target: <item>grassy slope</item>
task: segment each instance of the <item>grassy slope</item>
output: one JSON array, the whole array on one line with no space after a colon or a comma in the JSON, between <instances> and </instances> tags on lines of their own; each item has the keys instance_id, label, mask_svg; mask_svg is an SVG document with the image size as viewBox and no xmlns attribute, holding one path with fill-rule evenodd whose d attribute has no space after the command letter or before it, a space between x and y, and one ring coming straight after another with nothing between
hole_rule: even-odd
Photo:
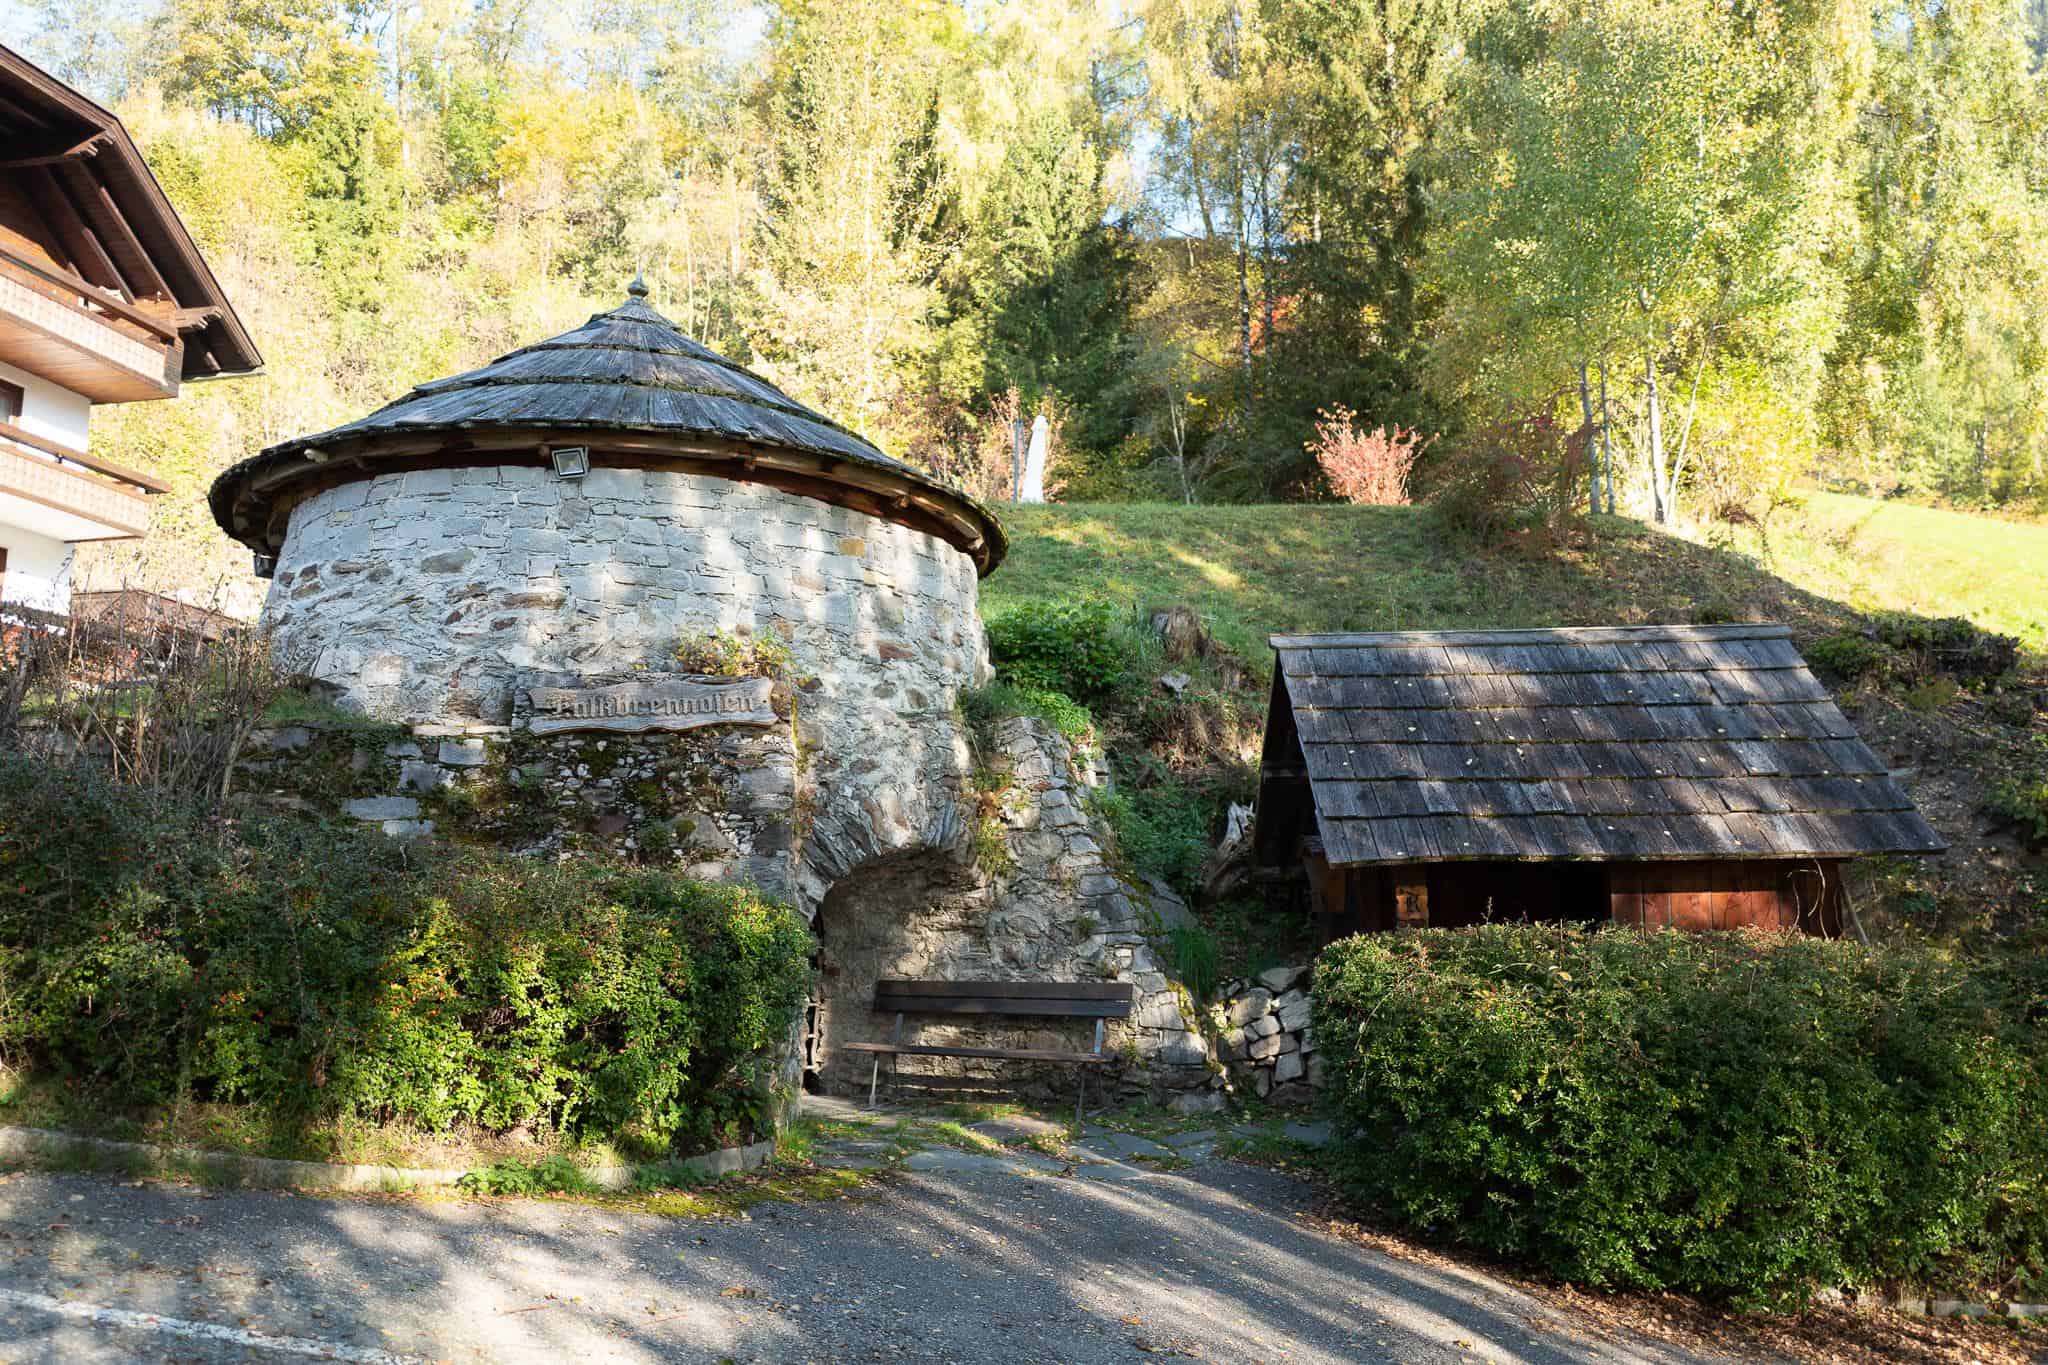
<instances>
[{"instance_id":1,"label":"grassy slope","mask_svg":"<svg viewBox=\"0 0 2048 1365\"><path fill-rule=\"evenodd\" d=\"M1808 589L1864 607L1891 607L1932 615L1964 615L1987 628L2018 636L2038 653L2048 641L2048 524L2012 521L1838 494L1816 494L1795 530L1800 533L1794 545L1773 537L1781 568Z\"/></svg>"},{"instance_id":2,"label":"grassy slope","mask_svg":"<svg viewBox=\"0 0 2048 1365\"><path fill-rule=\"evenodd\" d=\"M1070 505L1005 511L1014 544L1006 564L984 585L984 611L995 616L1009 603L1038 596L1095 595L1142 608L1185 602L1204 614L1221 640L1255 663L1266 657L1265 635L1285 631L1489 627L1746 619L1785 620L1806 635L1844 623L1852 611L1891 608L1933 615L1960 615L2020 637L2036 652L2048 642L2048 527L1833 495L1818 495L1804 512L1779 514L1770 527L1768 552L1752 531L1724 548L1697 544L1621 519L1603 519L1593 547L1546 559L1476 555L1444 540L1422 509L1283 506Z\"/></svg>"}]
</instances>

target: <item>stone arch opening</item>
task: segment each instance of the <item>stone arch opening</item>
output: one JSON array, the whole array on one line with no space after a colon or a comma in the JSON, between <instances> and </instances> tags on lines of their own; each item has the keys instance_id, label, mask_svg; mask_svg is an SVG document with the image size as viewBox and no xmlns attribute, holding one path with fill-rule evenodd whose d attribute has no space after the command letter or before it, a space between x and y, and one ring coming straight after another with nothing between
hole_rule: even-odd
<instances>
[{"instance_id":1,"label":"stone arch opening","mask_svg":"<svg viewBox=\"0 0 2048 1365\"><path fill-rule=\"evenodd\" d=\"M915 848L870 858L835 881L820 902L811 926L819 944L816 959L819 1046L804 1079L806 1089L833 1094L866 1094L872 1058L844 1051L846 1042L886 1040L892 1020L872 1011L875 982L886 977L968 975L939 965L962 961L961 945L985 917L987 895L969 864L941 849Z\"/></svg>"},{"instance_id":2,"label":"stone arch opening","mask_svg":"<svg viewBox=\"0 0 2048 1365\"><path fill-rule=\"evenodd\" d=\"M846 1052L847 1042L888 1040L895 1018L872 1010L876 981L886 978L988 980L1047 978L998 894L962 850L921 847L868 860L835 882L820 902L812 926L818 940L816 1042L803 1083L811 1091L865 1098L875 1060L872 1054ZM904 1059L898 1073L902 1093L972 1099L1014 1099L1022 1093L1072 1094L1072 1068L1035 1068L1012 1061L917 1057ZM964 1019L913 1016L905 1019L904 1041L1081 1050L1093 1045L1093 1025L1089 1021L977 1016ZM885 1089L890 1072L887 1059L881 1063Z\"/></svg>"}]
</instances>

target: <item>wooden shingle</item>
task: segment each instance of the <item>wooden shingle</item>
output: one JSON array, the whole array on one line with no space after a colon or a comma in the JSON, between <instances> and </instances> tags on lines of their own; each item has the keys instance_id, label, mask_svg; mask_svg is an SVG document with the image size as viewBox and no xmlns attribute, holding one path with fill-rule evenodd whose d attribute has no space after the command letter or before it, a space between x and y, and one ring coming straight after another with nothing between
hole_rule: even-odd
<instances>
[{"instance_id":1,"label":"wooden shingle","mask_svg":"<svg viewBox=\"0 0 2048 1365\"><path fill-rule=\"evenodd\" d=\"M1938 852L1945 846L1804 664L1782 625L1732 625L1274 637L1283 699L1293 713L1325 854L1337 866L1477 859L1726 859Z\"/></svg>"}]
</instances>

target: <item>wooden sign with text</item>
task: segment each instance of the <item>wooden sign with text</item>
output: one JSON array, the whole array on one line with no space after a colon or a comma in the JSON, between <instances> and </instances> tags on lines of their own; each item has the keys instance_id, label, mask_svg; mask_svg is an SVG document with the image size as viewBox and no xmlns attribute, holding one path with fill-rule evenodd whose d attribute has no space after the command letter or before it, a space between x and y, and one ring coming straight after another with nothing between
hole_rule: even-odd
<instances>
[{"instance_id":1,"label":"wooden sign with text","mask_svg":"<svg viewBox=\"0 0 2048 1365\"><path fill-rule=\"evenodd\" d=\"M528 728L539 735L576 731L640 732L682 730L713 725L773 725L778 721L771 704L772 680L763 677L723 680L655 678L581 687L534 687L528 691L533 708Z\"/></svg>"}]
</instances>

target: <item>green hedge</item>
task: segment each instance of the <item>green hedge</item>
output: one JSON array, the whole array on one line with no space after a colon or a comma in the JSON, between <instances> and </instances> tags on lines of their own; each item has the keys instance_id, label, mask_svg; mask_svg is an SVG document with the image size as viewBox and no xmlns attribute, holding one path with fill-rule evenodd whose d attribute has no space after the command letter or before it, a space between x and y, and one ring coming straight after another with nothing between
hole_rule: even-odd
<instances>
[{"instance_id":1,"label":"green hedge","mask_svg":"<svg viewBox=\"0 0 2048 1365\"><path fill-rule=\"evenodd\" d=\"M1405 1222L1596 1285L1675 1289L1753 1300L1793 1298L1816 1286L1899 1282L2043 1297L2048 1218L2048 1071L2040 956L1978 966L1926 947L1880 950L1798 937L1491 926L1349 939L1329 947L1316 965L1314 1028L1340 1133L1336 1170L1356 1194Z\"/></svg>"},{"instance_id":2,"label":"green hedge","mask_svg":"<svg viewBox=\"0 0 2048 1365\"><path fill-rule=\"evenodd\" d=\"M353 1115L438 1129L466 1122L498 1131L526 1125L617 1141L642 1151L699 1150L751 1134L762 1118L761 1074L803 998L810 939L796 912L742 889L691 882L664 871L604 861L560 863L426 849L293 817L251 817L230 822L89 775L0 757L0 1044L10 1065L80 1084L114 1105L145 1105L184 1096L243 1103L290 1121Z\"/></svg>"}]
</instances>

